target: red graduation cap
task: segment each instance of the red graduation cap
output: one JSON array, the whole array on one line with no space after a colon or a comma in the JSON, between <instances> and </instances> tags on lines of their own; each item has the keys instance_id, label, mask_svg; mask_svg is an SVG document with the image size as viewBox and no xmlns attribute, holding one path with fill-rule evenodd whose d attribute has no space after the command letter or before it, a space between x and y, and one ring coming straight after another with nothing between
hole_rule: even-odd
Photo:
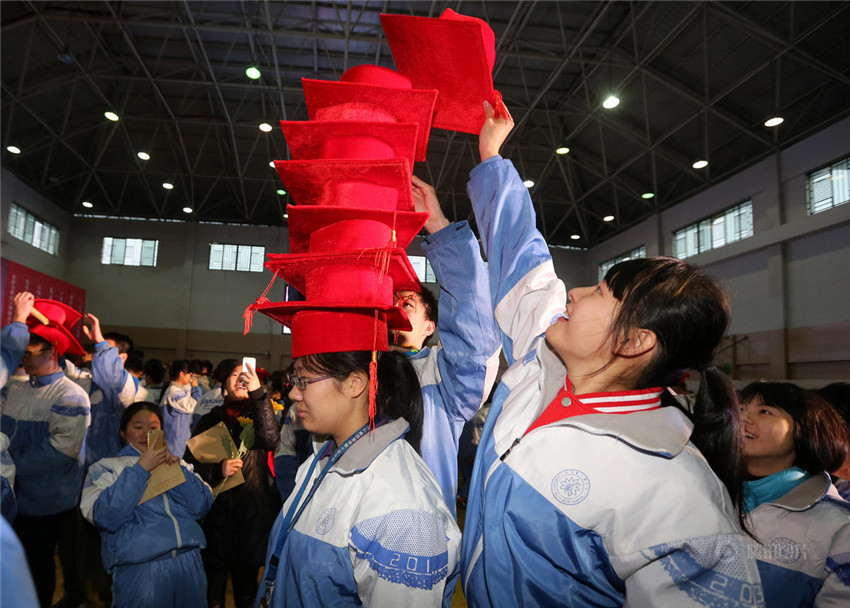
<instances>
[{"instance_id":1,"label":"red graduation cap","mask_svg":"<svg viewBox=\"0 0 850 608\"><path fill-rule=\"evenodd\" d=\"M485 120L482 102L487 99L498 113L501 109L501 95L493 89L492 72L495 61L495 35L487 23L480 19L461 15L447 8L439 18L381 14L381 22L399 72L409 77L414 87L439 90L433 127L477 134Z\"/></svg>"},{"instance_id":2,"label":"red graduation cap","mask_svg":"<svg viewBox=\"0 0 850 608\"><path fill-rule=\"evenodd\" d=\"M390 211L415 211L412 199L411 173L408 161L404 157L384 160L354 160L340 159L334 160L274 161L278 174L295 202L301 205L319 205L327 207L352 207Z\"/></svg>"},{"instance_id":3,"label":"red graduation cap","mask_svg":"<svg viewBox=\"0 0 850 608\"><path fill-rule=\"evenodd\" d=\"M395 230L395 246L401 249L406 249L421 229L428 217L427 212L390 211L341 207L328 207L313 205L291 205L287 207L289 231L289 252L294 253L302 253L316 250L315 246L311 246L312 236L333 225L355 220L379 223L386 227L384 243L390 243L393 239L392 231ZM354 230L359 231L361 227L350 223Z\"/></svg>"},{"instance_id":4,"label":"red graduation cap","mask_svg":"<svg viewBox=\"0 0 850 608\"><path fill-rule=\"evenodd\" d=\"M309 115L311 121L346 121L416 123L418 127L415 160L424 161L426 157L427 145L437 94L436 90L414 89L409 78L391 69L375 65L364 64L352 67L342 74L340 81L301 79Z\"/></svg>"},{"instance_id":5,"label":"red graduation cap","mask_svg":"<svg viewBox=\"0 0 850 608\"><path fill-rule=\"evenodd\" d=\"M418 124L412 123L368 122L356 121L280 121L281 128L286 139L292 158L296 160L337 159L388 159L400 157L406 157L412 167L414 161Z\"/></svg>"},{"instance_id":6,"label":"red graduation cap","mask_svg":"<svg viewBox=\"0 0 850 608\"><path fill-rule=\"evenodd\" d=\"M62 302L46 299L35 299L32 307L48 320L48 325L32 314L28 317L26 323L30 332L43 338L49 342L60 356L65 354L82 355L86 353L70 330L79 320L82 315L77 311Z\"/></svg>"}]
</instances>

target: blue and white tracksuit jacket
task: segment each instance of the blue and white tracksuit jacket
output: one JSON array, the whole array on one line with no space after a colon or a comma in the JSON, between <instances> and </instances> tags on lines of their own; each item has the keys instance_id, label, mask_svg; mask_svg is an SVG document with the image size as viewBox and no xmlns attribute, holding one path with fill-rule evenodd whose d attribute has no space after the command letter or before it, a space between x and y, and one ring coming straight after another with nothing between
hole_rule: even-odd
<instances>
[{"instance_id":1,"label":"blue and white tracksuit jacket","mask_svg":"<svg viewBox=\"0 0 850 608\"><path fill-rule=\"evenodd\" d=\"M282 549L270 605L279 608L299 606L395 606L409 608L424 606L449 606L456 581L460 546L460 532L452 514L448 511L434 476L421 458L403 438L409 426L406 421L398 419L378 427L357 440L331 468L290 532ZM332 441L304 463L298 471L296 487L310 486L332 454ZM268 573L269 558L274 551L283 520L298 492L294 491L286 502L271 531L265 567ZM262 583L258 593L257 604L266 591ZM317 457L319 461L308 479L311 464ZM307 490L299 500L307 499Z\"/></svg>"},{"instance_id":2,"label":"blue and white tracksuit jacket","mask_svg":"<svg viewBox=\"0 0 850 608\"><path fill-rule=\"evenodd\" d=\"M487 270L481 258L479 243L466 221L452 224L424 238L423 248L440 285L438 310L440 344L432 348L426 347L409 357L418 375L422 389L424 412L421 454L440 484L444 498L451 511L455 514L458 483L458 442L464 426L477 412L489 395L498 373L500 345L492 310L487 299L490 291Z\"/></svg>"},{"instance_id":3,"label":"blue and white tracksuit jacket","mask_svg":"<svg viewBox=\"0 0 850 608\"><path fill-rule=\"evenodd\" d=\"M104 341L95 345L95 351L92 361L91 375L83 373L77 374L76 380L81 386L89 391L91 403L91 425L87 434L85 448L85 461L86 467L101 459L117 456L123 445L119 436L121 418L125 409L135 401L139 386L137 379L125 370L117 349Z\"/></svg>"},{"instance_id":4,"label":"blue and white tracksuit jacket","mask_svg":"<svg viewBox=\"0 0 850 608\"><path fill-rule=\"evenodd\" d=\"M0 368L0 388L5 386L9 375L14 373L21 363L24 354L29 341L29 331L25 323L18 322L14 322L2 328L0 332L0 353L2 353L2 368Z\"/></svg>"},{"instance_id":5,"label":"blue and white tracksuit jacket","mask_svg":"<svg viewBox=\"0 0 850 608\"><path fill-rule=\"evenodd\" d=\"M161 407L163 415L163 431L169 452L182 457L186 449L186 443L191 438L193 415L197 402L202 397L200 386L191 387L189 391L173 382L164 391L161 401Z\"/></svg>"},{"instance_id":6,"label":"blue and white tracksuit jacket","mask_svg":"<svg viewBox=\"0 0 850 608\"><path fill-rule=\"evenodd\" d=\"M199 421L199 420L213 409L223 404L224 398L222 391L221 386L215 388L203 393L195 406L192 417L191 430L193 433Z\"/></svg>"},{"instance_id":7,"label":"blue and white tracksuit jacket","mask_svg":"<svg viewBox=\"0 0 850 608\"><path fill-rule=\"evenodd\" d=\"M527 189L509 161L496 156L473 169L468 187L488 258L493 302L509 367L496 391L478 448L465 522L462 565L462 583L470 606L671 606L763 606L757 566L739 529L727 492L689 439L693 426L679 410L670 407L624 415L592 415L571 417L524 434L564 385L567 370L542 337L552 318L565 310L566 293L562 282L556 278L546 243L535 227L535 216Z\"/></svg>"},{"instance_id":8,"label":"blue and white tracksuit jacket","mask_svg":"<svg viewBox=\"0 0 850 608\"><path fill-rule=\"evenodd\" d=\"M831 483L828 475L824 473L807 479L777 500L763 503L747 514L751 530L759 543L751 541L757 560L768 608L816 607L820 608L846 606L850 605L850 504L843 499Z\"/></svg>"},{"instance_id":9,"label":"blue and white tracksuit jacket","mask_svg":"<svg viewBox=\"0 0 850 608\"><path fill-rule=\"evenodd\" d=\"M16 493L19 514L31 516L53 515L72 509L77 505L83 480L81 449L90 419L89 397L82 388L66 377L61 370L51 374L30 378L29 382L15 382L4 389L0 430L10 438L9 452L16 466Z\"/></svg>"}]
</instances>

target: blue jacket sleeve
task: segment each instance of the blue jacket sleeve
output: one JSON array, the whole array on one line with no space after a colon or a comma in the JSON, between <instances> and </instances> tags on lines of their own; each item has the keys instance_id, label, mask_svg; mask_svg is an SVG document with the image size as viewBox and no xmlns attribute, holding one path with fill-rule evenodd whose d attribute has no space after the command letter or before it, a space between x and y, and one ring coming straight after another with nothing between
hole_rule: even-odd
<instances>
[{"instance_id":1,"label":"blue jacket sleeve","mask_svg":"<svg viewBox=\"0 0 850 608\"><path fill-rule=\"evenodd\" d=\"M85 483L81 507L88 519L85 509L86 503L94 499L90 519L98 528L114 533L131 518L134 510L146 489L150 473L136 462L133 466L124 468L116 478L112 470L99 463L92 465Z\"/></svg>"},{"instance_id":2,"label":"blue jacket sleeve","mask_svg":"<svg viewBox=\"0 0 850 608\"><path fill-rule=\"evenodd\" d=\"M92 378L94 383L103 391L106 402L116 408L122 408L132 404L135 398L136 386L134 380L124 368L116 347L110 347L107 342L99 342L95 348L95 353L92 359Z\"/></svg>"},{"instance_id":3,"label":"blue jacket sleeve","mask_svg":"<svg viewBox=\"0 0 850 608\"><path fill-rule=\"evenodd\" d=\"M470 174L470 180L467 187L488 261L491 295L496 320L501 332L506 359L510 365L531 350L534 342L548 327L554 315L564 311L566 300L566 290L555 274L547 244L536 227L536 217L528 191L510 161L495 156L475 167Z\"/></svg>"},{"instance_id":4,"label":"blue jacket sleeve","mask_svg":"<svg viewBox=\"0 0 850 608\"><path fill-rule=\"evenodd\" d=\"M191 516L196 519L202 519L208 512L212 505L213 499L212 492L210 488L199 476L190 470L185 462L181 461L181 467L186 481L168 491L168 495L184 507Z\"/></svg>"},{"instance_id":5,"label":"blue jacket sleeve","mask_svg":"<svg viewBox=\"0 0 850 608\"><path fill-rule=\"evenodd\" d=\"M439 333L442 346L438 355L440 378L439 389L449 417L466 421L473 417L487 397L498 372L500 345L492 308L488 302L490 287L486 268L480 254L479 244L467 222L463 221L448 226L426 238L422 246L440 284L439 309Z\"/></svg>"},{"instance_id":6,"label":"blue jacket sleeve","mask_svg":"<svg viewBox=\"0 0 850 608\"><path fill-rule=\"evenodd\" d=\"M0 332L0 351L2 351L2 359L9 374L13 374L21 362L29 341L29 331L25 323L14 322L2 328Z\"/></svg>"}]
</instances>

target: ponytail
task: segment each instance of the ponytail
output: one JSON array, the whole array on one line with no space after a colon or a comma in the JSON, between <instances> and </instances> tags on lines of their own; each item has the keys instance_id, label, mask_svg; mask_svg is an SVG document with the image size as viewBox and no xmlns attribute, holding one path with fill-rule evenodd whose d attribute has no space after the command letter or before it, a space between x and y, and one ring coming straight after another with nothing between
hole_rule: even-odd
<instances>
[{"instance_id":1,"label":"ponytail","mask_svg":"<svg viewBox=\"0 0 850 608\"><path fill-rule=\"evenodd\" d=\"M746 531L743 513L744 490L743 481L744 462L743 455L743 431L735 389L728 377L715 366L711 365L702 370L700 384L690 416L694 424L691 440L704 456L712 469L727 489L738 516L739 525Z\"/></svg>"}]
</instances>

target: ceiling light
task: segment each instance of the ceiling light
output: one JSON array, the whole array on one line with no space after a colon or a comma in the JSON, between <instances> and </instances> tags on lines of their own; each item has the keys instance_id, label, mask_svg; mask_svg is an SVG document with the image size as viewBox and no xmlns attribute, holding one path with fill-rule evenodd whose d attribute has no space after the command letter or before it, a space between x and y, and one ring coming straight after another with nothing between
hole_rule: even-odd
<instances>
[{"instance_id":1,"label":"ceiling light","mask_svg":"<svg viewBox=\"0 0 850 608\"><path fill-rule=\"evenodd\" d=\"M523 182L526 188L532 188L535 184L535 182L534 181L529 179L530 180L526 180Z\"/></svg>"},{"instance_id":2,"label":"ceiling light","mask_svg":"<svg viewBox=\"0 0 850 608\"><path fill-rule=\"evenodd\" d=\"M270 161L269 163L269 167L274 169L275 167L274 161Z\"/></svg>"},{"instance_id":3,"label":"ceiling light","mask_svg":"<svg viewBox=\"0 0 850 608\"><path fill-rule=\"evenodd\" d=\"M644 199L650 199L654 198L655 194L651 192L647 192L645 193L644 193L640 196Z\"/></svg>"},{"instance_id":4,"label":"ceiling light","mask_svg":"<svg viewBox=\"0 0 850 608\"><path fill-rule=\"evenodd\" d=\"M556 154L563 155L567 154L571 151L569 147L560 147L555 150Z\"/></svg>"},{"instance_id":5,"label":"ceiling light","mask_svg":"<svg viewBox=\"0 0 850 608\"><path fill-rule=\"evenodd\" d=\"M19 154L21 153L21 149L16 146L12 145L8 145L6 149L11 153L15 154Z\"/></svg>"},{"instance_id":6,"label":"ceiling light","mask_svg":"<svg viewBox=\"0 0 850 608\"><path fill-rule=\"evenodd\" d=\"M162 182L162 187L167 190L172 190L174 187L174 185L168 182L164 182L163 184Z\"/></svg>"},{"instance_id":7,"label":"ceiling light","mask_svg":"<svg viewBox=\"0 0 850 608\"><path fill-rule=\"evenodd\" d=\"M572 234L570 238L573 240L578 240L580 239L580 235L576 234Z\"/></svg>"},{"instance_id":8,"label":"ceiling light","mask_svg":"<svg viewBox=\"0 0 850 608\"><path fill-rule=\"evenodd\" d=\"M248 67L245 71L246 76L253 80L259 79L261 76L261 72L257 66L252 65Z\"/></svg>"},{"instance_id":9,"label":"ceiling light","mask_svg":"<svg viewBox=\"0 0 850 608\"><path fill-rule=\"evenodd\" d=\"M692 166L695 169L702 169L708 166L708 161L704 160L699 160L695 162L694 162Z\"/></svg>"},{"instance_id":10,"label":"ceiling light","mask_svg":"<svg viewBox=\"0 0 850 608\"><path fill-rule=\"evenodd\" d=\"M182 211L187 214L191 214L193 211L193 209L192 208L187 206L188 207L183 207Z\"/></svg>"},{"instance_id":11,"label":"ceiling light","mask_svg":"<svg viewBox=\"0 0 850 608\"><path fill-rule=\"evenodd\" d=\"M775 116L770 118L764 122L764 127L774 127L779 125L784 122L784 118L779 116Z\"/></svg>"},{"instance_id":12,"label":"ceiling light","mask_svg":"<svg viewBox=\"0 0 850 608\"><path fill-rule=\"evenodd\" d=\"M259 129L264 132L269 132L272 130L272 126L269 124L264 122L259 125Z\"/></svg>"},{"instance_id":13,"label":"ceiling light","mask_svg":"<svg viewBox=\"0 0 850 608\"><path fill-rule=\"evenodd\" d=\"M612 109L618 106L620 102L619 98L614 95L609 95L603 102L603 107L607 109Z\"/></svg>"},{"instance_id":14,"label":"ceiling light","mask_svg":"<svg viewBox=\"0 0 850 608\"><path fill-rule=\"evenodd\" d=\"M610 222L614 220L616 218L612 215L607 215L603 217L603 221L608 222Z\"/></svg>"},{"instance_id":15,"label":"ceiling light","mask_svg":"<svg viewBox=\"0 0 850 608\"><path fill-rule=\"evenodd\" d=\"M88 209L93 208L94 205L90 202L88 201L84 201L81 203L83 207L88 208Z\"/></svg>"},{"instance_id":16,"label":"ceiling light","mask_svg":"<svg viewBox=\"0 0 850 608\"><path fill-rule=\"evenodd\" d=\"M115 113L111 111L107 111L103 114L107 119L111 121L116 122L119 120L119 116Z\"/></svg>"},{"instance_id":17,"label":"ceiling light","mask_svg":"<svg viewBox=\"0 0 850 608\"><path fill-rule=\"evenodd\" d=\"M145 152L141 151L137 153L138 158L139 158L146 161L150 159L150 155Z\"/></svg>"},{"instance_id":18,"label":"ceiling light","mask_svg":"<svg viewBox=\"0 0 850 608\"><path fill-rule=\"evenodd\" d=\"M279 196L283 196L286 195L286 191L283 189L280 189L276 190L276 192Z\"/></svg>"}]
</instances>

